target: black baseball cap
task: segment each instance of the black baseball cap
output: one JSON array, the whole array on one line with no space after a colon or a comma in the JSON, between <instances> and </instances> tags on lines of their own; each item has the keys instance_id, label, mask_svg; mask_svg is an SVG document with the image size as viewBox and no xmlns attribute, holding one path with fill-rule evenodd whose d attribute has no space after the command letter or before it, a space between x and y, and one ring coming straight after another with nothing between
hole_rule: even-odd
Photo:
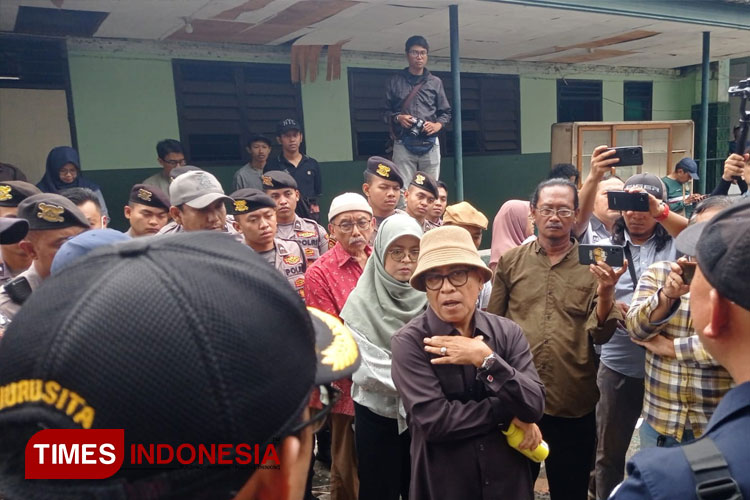
<instances>
[{"instance_id":1,"label":"black baseball cap","mask_svg":"<svg viewBox=\"0 0 750 500\"><path fill-rule=\"evenodd\" d=\"M170 207L170 201L168 195L163 192L162 190L155 186L143 184L135 184L131 189L129 197L129 202L149 206L156 208L160 208L168 211Z\"/></svg>"},{"instance_id":2,"label":"black baseball cap","mask_svg":"<svg viewBox=\"0 0 750 500\"><path fill-rule=\"evenodd\" d=\"M33 184L23 181L5 181L0 183L0 206L9 207L16 207L26 198L33 195L42 193L42 191Z\"/></svg>"},{"instance_id":3,"label":"black baseball cap","mask_svg":"<svg viewBox=\"0 0 750 500\"><path fill-rule=\"evenodd\" d=\"M367 159L366 171L376 176L386 180L397 182L401 188L403 188L404 182L397 166L391 161L378 156L373 156Z\"/></svg>"},{"instance_id":4,"label":"black baseball cap","mask_svg":"<svg viewBox=\"0 0 750 500\"><path fill-rule=\"evenodd\" d=\"M89 222L80 210L73 202L58 194L50 193L42 193L27 197L18 206L18 217L28 221L30 231L63 229L73 226L78 226L90 229Z\"/></svg>"},{"instance_id":5,"label":"black baseball cap","mask_svg":"<svg viewBox=\"0 0 750 500\"><path fill-rule=\"evenodd\" d=\"M426 173L421 171L416 171L415 175L411 181L410 185L415 186L428 192L432 194L435 198L439 197L439 189L437 183L433 177Z\"/></svg>"},{"instance_id":6,"label":"black baseball cap","mask_svg":"<svg viewBox=\"0 0 750 500\"><path fill-rule=\"evenodd\" d=\"M750 201L745 201L729 207L715 215L711 220L695 224L682 231L676 238L677 249L684 254L696 257L699 266L707 281L723 296L745 309L750 310L750 267L747 261L750 254Z\"/></svg>"},{"instance_id":7,"label":"black baseball cap","mask_svg":"<svg viewBox=\"0 0 750 500\"><path fill-rule=\"evenodd\" d=\"M24 219L9 217L0 217L0 245L14 244L20 242L27 235L29 228L29 223Z\"/></svg>"},{"instance_id":8,"label":"black baseball cap","mask_svg":"<svg viewBox=\"0 0 750 500\"><path fill-rule=\"evenodd\" d=\"M291 130L301 131L302 129L299 123L295 119L291 118L287 118L278 123L277 128L277 135L279 136Z\"/></svg>"},{"instance_id":9,"label":"black baseball cap","mask_svg":"<svg viewBox=\"0 0 750 500\"><path fill-rule=\"evenodd\" d=\"M26 401L3 399L0 409L0 491L19 498L44 497L37 487L64 493L68 483L26 484L21 467L23 456L30 435L43 428L125 429L126 461L131 443L181 444L244 443L264 445L289 433L300 421L314 385L350 376L359 364L357 346L348 329L338 319L320 312L310 313L280 273L255 252L229 235L207 231L136 239L95 250L48 280L29 298L6 331L0 351L0 392L9 390L22 381L40 381L45 395L51 380L57 389L47 398L30 391ZM152 470L123 469L107 481L77 483L80 488L110 489L98 498L125 498L123 481L156 473ZM176 481L157 483L163 488L180 488L189 493L191 484L208 481L214 469L179 469ZM80 399L75 409L59 402L73 392ZM237 480L248 480L247 470Z\"/></svg>"},{"instance_id":10,"label":"black baseball cap","mask_svg":"<svg viewBox=\"0 0 750 500\"><path fill-rule=\"evenodd\" d=\"M243 188L232 193L230 196L234 201L232 209L232 214L237 215L252 212L264 208L269 208L276 209L276 202L262 191L254 188Z\"/></svg>"},{"instance_id":11,"label":"black baseball cap","mask_svg":"<svg viewBox=\"0 0 750 500\"><path fill-rule=\"evenodd\" d=\"M264 191L276 189L282 189L286 188L299 189L296 180L287 172L280 170L272 170L264 173L261 177L263 188Z\"/></svg>"},{"instance_id":12,"label":"black baseball cap","mask_svg":"<svg viewBox=\"0 0 750 500\"><path fill-rule=\"evenodd\" d=\"M663 182L658 176L647 173L642 173L640 174L636 174L628 178L624 184L624 188L633 187L643 188L646 192L651 194L659 200L666 201L667 192Z\"/></svg>"}]
</instances>

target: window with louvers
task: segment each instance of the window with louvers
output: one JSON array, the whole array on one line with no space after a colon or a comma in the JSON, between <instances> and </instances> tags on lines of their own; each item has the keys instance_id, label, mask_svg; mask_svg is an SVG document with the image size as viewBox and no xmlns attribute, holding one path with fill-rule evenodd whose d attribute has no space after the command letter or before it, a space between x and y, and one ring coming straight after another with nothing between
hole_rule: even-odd
<instances>
[{"instance_id":1,"label":"window with louvers","mask_svg":"<svg viewBox=\"0 0 750 500\"><path fill-rule=\"evenodd\" d=\"M591 121L602 121L602 81L561 79L557 81L557 88L558 122Z\"/></svg>"},{"instance_id":2,"label":"window with louvers","mask_svg":"<svg viewBox=\"0 0 750 500\"><path fill-rule=\"evenodd\" d=\"M629 121L650 121L652 118L652 105L653 83L649 81L647 82L626 81L624 84L624 120Z\"/></svg>"},{"instance_id":3,"label":"window with louvers","mask_svg":"<svg viewBox=\"0 0 750 500\"><path fill-rule=\"evenodd\" d=\"M262 134L274 140L277 123L286 118L294 118L302 122L302 110L299 86L291 83L289 65L227 63L184 60L173 60L173 67L181 141L191 162L207 165L234 165L246 162L245 144L251 135Z\"/></svg>"},{"instance_id":4,"label":"window with louvers","mask_svg":"<svg viewBox=\"0 0 750 500\"><path fill-rule=\"evenodd\" d=\"M520 153L521 148L520 105L519 77L512 75L501 75L461 73L462 110L462 137L464 154L483 154ZM384 122L386 82L396 73L391 70L355 69L349 68L349 93L354 159L364 159L370 156L383 154L389 137L388 125ZM453 126L452 121L439 136L443 155L453 156ZM432 72L442 80L448 99L452 101L452 80L449 72Z\"/></svg>"}]
</instances>

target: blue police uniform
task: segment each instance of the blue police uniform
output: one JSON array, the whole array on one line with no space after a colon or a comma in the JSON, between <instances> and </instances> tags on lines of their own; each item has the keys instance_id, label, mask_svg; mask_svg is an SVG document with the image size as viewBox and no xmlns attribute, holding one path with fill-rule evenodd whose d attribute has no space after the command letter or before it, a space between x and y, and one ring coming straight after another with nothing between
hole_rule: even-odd
<instances>
[{"instance_id":1,"label":"blue police uniform","mask_svg":"<svg viewBox=\"0 0 750 500\"><path fill-rule=\"evenodd\" d=\"M689 499L696 498L694 477L685 455L679 447L669 448L650 448L639 453L627 464L628 477L613 493L610 499L620 500L641 499ZM740 487L743 498L750 499L750 448L747 436L750 429L750 382L746 382L730 390L721 401L709 422L705 436L709 436L724 456L732 476Z\"/></svg>"}]
</instances>

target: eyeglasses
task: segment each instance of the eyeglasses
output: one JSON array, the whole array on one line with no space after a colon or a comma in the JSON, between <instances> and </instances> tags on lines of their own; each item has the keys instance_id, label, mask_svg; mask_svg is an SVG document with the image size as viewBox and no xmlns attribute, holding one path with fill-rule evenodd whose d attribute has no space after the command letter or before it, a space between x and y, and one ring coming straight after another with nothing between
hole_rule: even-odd
<instances>
[{"instance_id":1,"label":"eyeglasses","mask_svg":"<svg viewBox=\"0 0 750 500\"><path fill-rule=\"evenodd\" d=\"M343 233L352 233L355 223L350 221L346 221L339 224L332 224L339 228ZM356 222L356 225L360 230L365 230L371 227L371 218L369 219L361 219Z\"/></svg>"},{"instance_id":2,"label":"eyeglasses","mask_svg":"<svg viewBox=\"0 0 750 500\"><path fill-rule=\"evenodd\" d=\"M445 280L447 278L451 285L455 287L460 287L466 284L468 280L469 270L467 269L453 271L446 275L434 273L426 273L424 280L426 288L433 291L441 290Z\"/></svg>"},{"instance_id":3,"label":"eyeglasses","mask_svg":"<svg viewBox=\"0 0 750 500\"><path fill-rule=\"evenodd\" d=\"M557 209L557 210L550 208L542 208L536 210L540 215L545 217L549 217L555 214L561 218L568 218L573 216L575 212L573 210L566 208Z\"/></svg>"},{"instance_id":4,"label":"eyeglasses","mask_svg":"<svg viewBox=\"0 0 750 500\"><path fill-rule=\"evenodd\" d=\"M408 253L403 249L398 248L396 249L388 250L386 253L395 261L399 262L403 260L404 257ZM418 261L419 253L419 249L413 249L408 252L409 259L414 262Z\"/></svg>"},{"instance_id":5,"label":"eyeglasses","mask_svg":"<svg viewBox=\"0 0 750 500\"><path fill-rule=\"evenodd\" d=\"M163 162L171 166L183 166L187 164L186 159L182 159L172 160L162 159Z\"/></svg>"},{"instance_id":6,"label":"eyeglasses","mask_svg":"<svg viewBox=\"0 0 750 500\"><path fill-rule=\"evenodd\" d=\"M414 57L426 57L428 53L425 51L410 50L408 54Z\"/></svg>"},{"instance_id":7,"label":"eyeglasses","mask_svg":"<svg viewBox=\"0 0 750 500\"><path fill-rule=\"evenodd\" d=\"M299 423L290 429L286 434L289 435L296 435L307 426L311 427L312 433L316 433L323 427L326 418L335 404L341 396L341 392L330 385L322 385L318 387L320 394L320 400L325 406L320 410L315 410L311 409L311 418L305 421Z\"/></svg>"}]
</instances>

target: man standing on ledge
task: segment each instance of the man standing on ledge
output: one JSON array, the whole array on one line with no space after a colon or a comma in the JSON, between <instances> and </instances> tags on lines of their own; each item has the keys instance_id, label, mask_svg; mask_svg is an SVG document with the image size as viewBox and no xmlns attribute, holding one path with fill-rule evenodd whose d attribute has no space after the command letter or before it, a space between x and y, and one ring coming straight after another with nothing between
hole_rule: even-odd
<instances>
[{"instance_id":1,"label":"man standing on ledge","mask_svg":"<svg viewBox=\"0 0 750 500\"><path fill-rule=\"evenodd\" d=\"M416 35L410 37L405 44L406 56L409 66L392 77L386 85L386 104L385 121L389 125L394 142L393 151L393 161L402 171L403 179L411 179L417 170L425 171L434 178L439 180L440 168L440 147L437 135L451 120L451 107L447 99L441 80L429 72L426 67L428 59L429 45L424 37Z\"/></svg>"}]
</instances>

